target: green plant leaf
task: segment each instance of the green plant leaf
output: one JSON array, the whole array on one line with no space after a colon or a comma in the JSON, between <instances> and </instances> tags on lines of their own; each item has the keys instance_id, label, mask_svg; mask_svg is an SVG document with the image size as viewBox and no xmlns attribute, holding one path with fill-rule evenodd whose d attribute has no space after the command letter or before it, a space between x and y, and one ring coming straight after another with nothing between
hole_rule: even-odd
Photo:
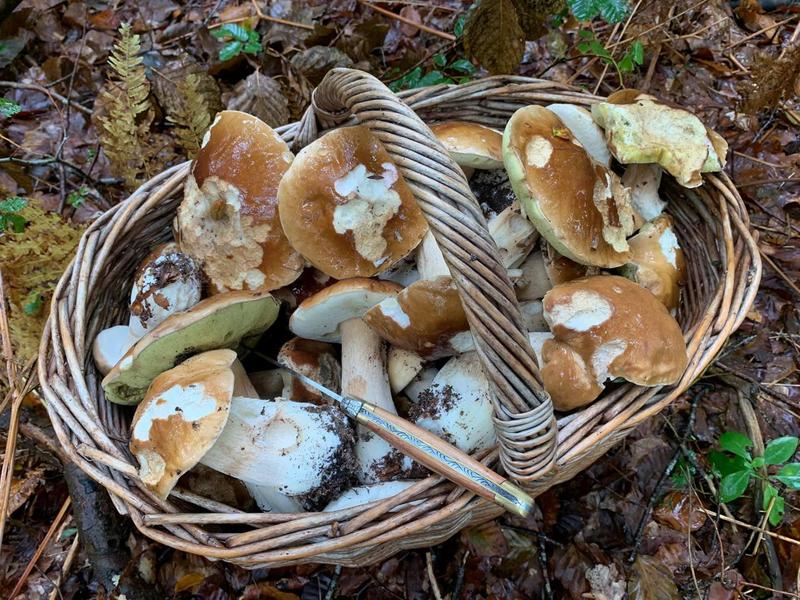
<instances>
[{"instance_id":1,"label":"green plant leaf","mask_svg":"<svg viewBox=\"0 0 800 600\"><path fill-rule=\"evenodd\" d=\"M436 85L442 83L453 82L439 71L431 71L420 78L414 87L422 87Z\"/></svg>"},{"instance_id":2,"label":"green plant leaf","mask_svg":"<svg viewBox=\"0 0 800 600\"><path fill-rule=\"evenodd\" d=\"M583 54L594 55L609 61L613 60L611 55L599 41L595 39L591 39L577 43L578 50Z\"/></svg>"},{"instance_id":3,"label":"green plant leaf","mask_svg":"<svg viewBox=\"0 0 800 600\"><path fill-rule=\"evenodd\" d=\"M756 457L752 460L751 465L753 469L758 469L764 466L765 465L765 461L764 457Z\"/></svg>"},{"instance_id":4,"label":"green plant leaf","mask_svg":"<svg viewBox=\"0 0 800 600\"><path fill-rule=\"evenodd\" d=\"M474 74L477 68L467 59L462 58L454 61L448 66L450 70L465 74L470 75Z\"/></svg>"},{"instance_id":5,"label":"green plant leaf","mask_svg":"<svg viewBox=\"0 0 800 600\"><path fill-rule=\"evenodd\" d=\"M752 441L745 435L739 432L733 431L723 432L719 439L719 444L721 448L735 455L745 458L749 460L752 457L747 449L753 445Z\"/></svg>"},{"instance_id":6,"label":"green plant leaf","mask_svg":"<svg viewBox=\"0 0 800 600\"><path fill-rule=\"evenodd\" d=\"M467 18L468 14L461 14L455 21L453 33L457 38L461 38L463 36L464 28Z\"/></svg>"},{"instance_id":7,"label":"green plant leaf","mask_svg":"<svg viewBox=\"0 0 800 600\"><path fill-rule=\"evenodd\" d=\"M624 73L632 72L635 67L631 53L626 53L623 57L617 64L620 71Z\"/></svg>"},{"instance_id":8,"label":"green plant leaf","mask_svg":"<svg viewBox=\"0 0 800 600\"><path fill-rule=\"evenodd\" d=\"M432 57L432 61L435 67L440 68L438 69L444 68L447 63L447 59L445 55L441 54L437 54Z\"/></svg>"},{"instance_id":9,"label":"green plant leaf","mask_svg":"<svg viewBox=\"0 0 800 600\"><path fill-rule=\"evenodd\" d=\"M27 297L25 302L23 305L23 310L25 314L30 316L37 315L42 309L44 297L36 291L32 291Z\"/></svg>"},{"instance_id":10,"label":"green plant leaf","mask_svg":"<svg viewBox=\"0 0 800 600\"><path fill-rule=\"evenodd\" d=\"M773 465L782 464L791 459L794 455L797 449L799 440L796 436L784 436L770 441L766 446L763 458L766 464Z\"/></svg>"},{"instance_id":11,"label":"green plant leaf","mask_svg":"<svg viewBox=\"0 0 800 600\"><path fill-rule=\"evenodd\" d=\"M644 61L644 50L642 42L638 40L631 45L630 51L634 62L638 65L642 65Z\"/></svg>"},{"instance_id":12,"label":"green plant leaf","mask_svg":"<svg viewBox=\"0 0 800 600\"><path fill-rule=\"evenodd\" d=\"M796 490L800 488L800 463L789 463L780 469L780 470L774 477L789 487Z\"/></svg>"},{"instance_id":13,"label":"green plant leaf","mask_svg":"<svg viewBox=\"0 0 800 600\"><path fill-rule=\"evenodd\" d=\"M248 42L250 31L241 25L236 23L227 23L211 32L212 36L218 39L229 37L242 42Z\"/></svg>"},{"instance_id":14,"label":"green plant leaf","mask_svg":"<svg viewBox=\"0 0 800 600\"><path fill-rule=\"evenodd\" d=\"M722 478L720 486L720 498L722 502L729 502L737 499L743 495L747 488L752 474L751 470L745 470L727 475Z\"/></svg>"},{"instance_id":15,"label":"green plant leaf","mask_svg":"<svg viewBox=\"0 0 800 600\"><path fill-rule=\"evenodd\" d=\"M0 202L0 213L11 213L20 211L28 205L27 199L17 196L11 196Z\"/></svg>"},{"instance_id":16,"label":"green plant leaf","mask_svg":"<svg viewBox=\"0 0 800 600\"><path fill-rule=\"evenodd\" d=\"M718 451L710 451L707 456L713 472L720 478L724 477L733 473L744 470L748 468L746 461L742 457L734 456Z\"/></svg>"},{"instance_id":17,"label":"green plant leaf","mask_svg":"<svg viewBox=\"0 0 800 600\"><path fill-rule=\"evenodd\" d=\"M0 214L0 226L7 231L12 231L16 233L21 233L24 231L28 221L20 215L9 213L4 214Z\"/></svg>"},{"instance_id":18,"label":"green plant leaf","mask_svg":"<svg viewBox=\"0 0 800 600\"><path fill-rule=\"evenodd\" d=\"M629 6L627 0L567 0L567 3L574 16L580 21L590 21L599 15L609 23L616 23L622 21L628 12Z\"/></svg>"},{"instance_id":19,"label":"green plant leaf","mask_svg":"<svg viewBox=\"0 0 800 600\"><path fill-rule=\"evenodd\" d=\"M5 98L0 98L0 113L3 117L8 118L20 112L22 107L17 103L12 101Z\"/></svg>"},{"instance_id":20,"label":"green plant leaf","mask_svg":"<svg viewBox=\"0 0 800 600\"><path fill-rule=\"evenodd\" d=\"M241 53L242 49L242 42L238 41L230 41L223 46L220 50L219 55L219 60L226 61L236 57Z\"/></svg>"},{"instance_id":21,"label":"green plant leaf","mask_svg":"<svg viewBox=\"0 0 800 600\"><path fill-rule=\"evenodd\" d=\"M471 12L464 28L463 42L467 57L481 65L492 74L505 74L513 72L519 65L522 59L525 47L524 34L519 22L518 15L512 0L481 0L477 7Z\"/></svg>"},{"instance_id":22,"label":"green plant leaf","mask_svg":"<svg viewBox=\"0 0 800 600\"><path fill-rule=\"evenodd\" d=\"M71 206L76 208L82 205L85 201L89 193L89 189L85 186L81 186L81 187L69 193L66 199L67 204Z\"/></svg>"},{"instance_id":23,"label":"green plant leaf","mask_svg":"<svg viewBox=\"0 0 800 600\"><path fill-rule=\"evenodd\" d=\"M784 498L780 496L778 490L773 485L768 484L764 490L763 499L763 510L767 510L774 497L776 499L768 516L769 523L773 526L778 526L782 519L785 509L785 503Z\"/></svg>"}]
</instances>

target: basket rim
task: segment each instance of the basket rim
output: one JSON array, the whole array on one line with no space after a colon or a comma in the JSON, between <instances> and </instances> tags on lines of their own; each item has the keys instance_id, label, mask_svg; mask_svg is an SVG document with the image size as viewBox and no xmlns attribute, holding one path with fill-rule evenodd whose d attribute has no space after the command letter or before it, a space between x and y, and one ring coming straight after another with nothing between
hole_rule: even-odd
<instances>
[{"instance_id":1,"label":"basket rim","mask_svg":"<svg viewBox=\"0 0 800 600\"><path fill-rule=\"evenodd\" d=\"M160 501L136 483L136 470L113 435L103 429L98 398L91 391L98 382L85 379L87 323L87 305L115 244L130 223L168 210L161 208L179 189L188 169L189 161L170 167L142 185L125 200L98 217L83 234L76 253L57 286L39 350L39 380L58 439L70 459L108 490L118 510L129 515L142 534L170 546L210 557L218 557L250 567L308 562L335 562L339 564L362 564L365 553L371 557L444 540L468 522L492 519L503 511L458 489L438 493L414 508L392 513L391 526L375 519L408 499L442 485L435 475L421 480L411 493L339 513L301 513L302 517L250 512L244 517L208 502L205 513L183 513L170 502ZM666 407L707 367L745 317L755 297L761 274L761 263L743 200L726 174L704 176L704 185L691 193L694 202L721 224L726 261L715 292L711 297L702 333L692 338L691 357L702 351L707 359L692 361L678 384L669 388L650 388L645 394L635 388L606 394L580 412L580 420L571 413L558 420L557 471L539 480L538 492L581 471L576 466L589 455L592 462L637 425ZM506 110L510 103L561 101L587 106L603 99L562 84L518 76L497 76L459 85L445 84L399 93L412 110L426 112L466 95L487 112ZM201 527L214 521L214 514L227 515L219 520L250 521L254 533L241 539L220 537ZM290 144L298 141L317 125L313 107L297 122L275 128ZM316 530L344 521L345 535L332 538L322 546L290 546L308 539L304 525ZM418 533L426 528L432 529L427 537ZM255 540L230 545L230 541ZM468 120L481 115L467 114Z\"/></svg>"}]
</instances>

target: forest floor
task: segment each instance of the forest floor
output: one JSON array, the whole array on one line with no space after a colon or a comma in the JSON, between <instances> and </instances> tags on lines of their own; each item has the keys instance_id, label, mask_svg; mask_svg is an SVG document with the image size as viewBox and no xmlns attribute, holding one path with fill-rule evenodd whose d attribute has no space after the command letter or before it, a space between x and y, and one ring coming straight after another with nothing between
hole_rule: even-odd
<instances>
[{"instance_id":1,"label":"forest floor","mask_svg":"<svg viewBox=\"0 0 800 600\"><path fill-rule=\"evenodd\" d=\"M701 380L659 416L651 418L586 472L538 497L535 514L524 520L508 517L466 530L438 547L404 552L372 567L343 569L322 565L250 571L170 550L131 532L127 542L131 564L161 597L270 599L365 598L558 598L633 599L797 597L800 574L800 495L780 483L786 511L776 526L766 525L757 484L727 506L727 518L714 518L719 502L709 453L718 449L721 434L736 431L763 442L800 433L800 126L797 74L800 70L800 6L772 1L769 12L749 2L639 0L622 24L564 22L527 46L519 74L553 79L601 94L632 86L689 108L730 143L727 171L747 203L764 265L762 284L746 321ZM26 0L0 24L0 96L20 109L0 119L0 202L23 197L29 205L17 213L30 223L24 246L12 233L0 233L0 262L9 303L16 367L22 372L35 352L49 292L87 222L125 197L140 179L185 159L186 150L168 116L180 114L175 82L196 71L208 106L238 106L275 125L298 119L327 68L355 65L401 87L482 75L466 64L461 39L452 35L469 7L469 2L400 0L373 4L402 17L405 23L359 0L275 0L258 15L255 3L223 0L112 2L104 0ZM42 406L32 397L23 406L0 563L0 595L34 599L109 597L99 589L71 518L59 455ZM144 170L125 181L99 144L99 119L105 112L109 54L124 21L140 34L155 106L149 136L154 149ZM225 43L211 34L223 23L248 23L258 36L255 51L220 60ZM605 51L619 61L639 41L644 61L624 74L598 55ZM6 410L0 444L6 445L9 417ZM579 51L579 42L589 39L597 45Z\"/></svg>"}]
</instances>

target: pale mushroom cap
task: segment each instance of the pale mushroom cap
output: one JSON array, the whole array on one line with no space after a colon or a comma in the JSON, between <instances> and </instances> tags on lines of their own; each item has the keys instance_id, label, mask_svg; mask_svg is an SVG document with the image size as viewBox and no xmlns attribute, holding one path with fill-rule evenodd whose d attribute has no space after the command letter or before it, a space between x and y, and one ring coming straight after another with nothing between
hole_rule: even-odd
<instances>
[{"instance_id":1,"label":"pale mushroom cap","mask_svg":"<svg viewBox=\"0 0 800 600\"><path fill-rule=\"evenodd\" d=\"M101 331L95 338L93 345L93 357L98 370L102 375L106 375L138 339L132 335L128 326L124 325L119 325Z\"/></svg>"},{"instance_id":2,"label":"pale mushroom cap","mask_svg":"<svg viewBox=\"0 0 800 600\"><path fill-rule=\"evenodd\" d=\"M285 142L267 125L256 117L237 111L222 111L218 115L205 137L185 186L184 199L178 210L176 222L182 250L201 262L213 288L217 291L249 289L254 290L272 290L288 284L298 277L304 265L302 257L293 249L283 232L279 218L277 194L279 182L293 160L293 156Z\"/></svg>"},{"instance_id":3,"label":"pale mushroom cap","mask_svg":"<svg viewBox=\"0 0 800 600\"><path fill-rule=\"evenodd\" d=\"M410 190L390 156L378 139L363 125L330 131L300 151L281 182L278 192L281 222L292 245L316 268L337 279L372 276L389 268L416 247L427 230L427 223Z\"/></svg>"},{"instance_id":4,"label":"pale mushroom cap","mask_svg":"<svg viewBox=\"0 0 800 600\"><path fill-rule=\"evenodd\" d=\"M158 247L139 265L132 287L130 301L131 316L129 322L131 333L138 338L144 335L159 324L171 314L188 309L200 301L202 293L202 273L200 267L195 260L180 251L176 243L172 242Z\"/></svg>"},{"instance_id":5,"label":"pale mushroom cap","mask_svg":"<svg viewBox=\"0 0 800 600\"><path fill-rule=\"evenodd\" d=\"M295 335L307 339L339 343L341 339L340 324L348 320L361 317L371 308L380 302L397 294L403 288L394 282L360 278L354 278L337 282L302 302L291 316L288 327Z\"/></svg>"},{"instance_id":6,"label":"pale mushroom cap","mask_svg":"<svg viewBox=\"0 0 800 600\"><path fill-rule=\"evenodd\" d=\"M139 476L146 486L164 499L172 490L180 476L198 463L219 437L228 419L234 384L234 374L230 367L236 359L236 352L223 349L210 351L190 358L178 366L161 374L153 380L142 403L137 407L131 427L130 449L139 462Z\"/></svg>"},{"instance_id":7,"label":"pale mushroom cap","mask_svg":"<svg viewBox=\"0 0 800 600\"><path fill-rule=\"evenodd\" d=\"M432 279L422 279L405 288L396 296L388 298L365 313L364 321L380 336L394 346L415 352L427 360L454 354L450 339L460 332L468 330L468 324L458 292L449 276L443 276Z\"/></svg>"},{"instance_id":8,"label":"pale mushroom cap","mask_svg":"<svg viewBox=\"0 0 800 600\"><path fill-rule=\"evenodd\" d=\"M280 305L268 292L234 291L216 295L200 302L189 310L171 315L136 343L103 379L102 386L108 400L121 404L137 404L143 397L146 389L157 375L173 367L188 355L217 348L236 347L243 338L259 334L268 328L276 320Z\"/></svg>"},{"instance_id":9,"label":"pale mushroom cap","mask_svg":"<svg viewBox=\"0 0 800 600\"><path fill-rule=\"evenodd\" d=\"M678 243L670 216L662 215L655 220L644 225L635 237L630 239L632 259L623 270L625 275L649 291L671 311L677 310L681 283L685 277L686 267L683 252Z\"/></svg>"},{"instance_id":10,"label":"pale mushroom cap","mask_svg":"<svg viewBox=\"0 0 800 600\"><path fill-rule=\"evenodd\" d=\"M412 406L409 417L418 425L453 444L464 452L472 453L492 447L496 442L496 435L492 418L493 408L490 396L489 383L484 373L476 352L470 352L450 359L437 374L428 388L422 392L416 404Z\"/></svg>"},{"instance_id":11,"label":"pale mushroom cap","mask_svg":"<svg viewBox=\"0 0 800 600\"><path fill-rule=\"evenodd\" d=\"M696 187L702 184L701 173L721 170L724 166L727 143L717 134L706 128L700 119L685 109L662 102L652 96L633 90L622 90L603 102L593 105L592 115L597 123L604 129L609 148L620 163L657 163L674 176L679 183L686 187Z\"/></svg>"},{"instance_id":12,"label":"pale mushroom cap","mask_svg":"<svg viewBox=\"0 0 800 600\"><path fill-rule=\"evenodd\" d=\"M281 347L277 357L279 363L315 381L336 392L340 391L341 381L341 367L336 356L336 348L331 344L297 337L290 340ZM281 396L288 400L318 404L326 404L327 400L317 391L308 387L290 373L286 373L287 385L285 385Z\"/></svg>"},{"instance_id":13,"label":"pale mushroom cap","mask_svg":"<svg viewBox=\"0 0 800 600\"><path fill-rule=\"evenodd\" d=\"M502 151L502 133L488 127L474 123L459 121L450 121L430 126L431 130L459 166L486 170L499 169L503 167Z\"/></svg>"},{"instance_id":14,"label":"pale mushroom cap","mask_svg":"<svg viewBox=\"0 0 800 600\"><path fill-rule=\"evenodd\" d=\"M417 483L417 481L409 480L396 480L361 486L357 486L349 489L344 492L337 498L329 503L323 510L323 512L333 512L369 503L387 499L396 495ZM408 505L404 504L392 509L393 511L398 510ZM410 504L416 504L420 502L418 499Z\"/></svg>"},{"instance_id":15,"label":"pale mushroom cap","mask_svg":"<svg viewBox=\"0 0 800 600\"><path fill-rule=\"evenodd\" d=\"M572 104L563 104L557 103L548 105L547 109L555 113L595 161L607 167L611 166L611 154L608 149L602 129L595 123L589 110Z\"/></svg>"},{"instance_id":16,"label":"pale mushroom cap","mask_svg":"<svg viewBox=\"0 0 800 600\"><path fill-rule=\"evenodd\" d=\"M544 238L562 254L582 264L606 267L615 267L625 263L628 253L615 250L604 238L604 219L598 208L612 190L611 176L605 167L592 161L586 151L554 113L538 106L527 106L516 111L507 124L503 137L504 161L513 189L526 214ZM613 216L612 206L606 212Z\"/></svg>"},{"instance_id":17,"label":"pale mushroom cap","mask_svg":"<svg viewBox=\"0 0 800 600\"><path fill-rule=\"evenodd\" d=\"M601 385L608 378L620 377L639 385L653 386L674 384L682 375L687 365L686 345L680 327L664 306L647 290L622 277L604 275L578 279L555 287L547 293L543 300L544 314L556 341L571 347L592 370ZM544 353L546 358L548 343L544 344Z\"/></svg>"}]
</instances>

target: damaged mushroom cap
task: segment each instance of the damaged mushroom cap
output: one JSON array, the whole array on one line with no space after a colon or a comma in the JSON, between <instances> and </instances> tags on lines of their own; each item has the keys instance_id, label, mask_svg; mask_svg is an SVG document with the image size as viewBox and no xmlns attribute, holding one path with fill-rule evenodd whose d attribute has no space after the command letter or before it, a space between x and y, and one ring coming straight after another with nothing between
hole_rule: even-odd
<instances>
[{"instance_id":1,"label":"damaged mushroom cap","mask_svg":"<svg viewBox=\"0 0 800 600\"><path fill-rule=\"evenodd\" d=\"M244 289L269 291L289 284L299 276L304 266L303 258L289 243L281 227L277 196L279 182L291 163L293 156L285 142L267 125L256 117L237 111L221 111L206 134L185 186L184 198L177 212L176 225L181 249L202 263L203 269L215 291L239 290Z\"/></svg>"},{"instance_id":2,"label":"damaged mushroom cap","mask_svg":"<svg viewBox=\"0 0 800 600\"><path fill-rule=\"evenodd\" d=\"M302 302L291 316L289 323L290 330L297 336L308 339L336 343L341 341L340 325L351 319L361 318L368 310L385 299L393 297L404 288L393 282L363 278L354 278L337 282Z\"/></svg>"},{"instance_id":3,"label":"damaged mushroom cap","mask_svg":"<svg viewBox=\"0 0 800 600\"><path fill-rule=\"evenodd\" d=\"M185 310L200 302L202 291L202 273L199 265L194 259L180 251L176 243L171 242L159 246L143 261L137 271L132 287L130 299L130 308L131 316L129 322L131 333L138 339L159 324L171 314Z\"/></svg>"},{"instance_id":4,"label":"damaged mushroom cap","mask_svg":"<svg viewBox=\"0 0 800 600\"><path fill-rule=\"evenodd\" d=\"M526 214L544 238L562 254L582 264L609 267L621 266L629 258L625 246L625 233L633 228L633 217L625 197L615 197L623 188L608 169L592 160L568 129L554 113L540 106L527 106L516 111L507 124L503 140L505 166L514 191ZM608 242L606 238L612 239L617 248Z\"/></svg>"},{"instance_id":5,"label":"damaged mushroom cap","mask_svg":"<svg viewBox=\"0 0 800 600\"><path fill-rule=\"evenodd\" d=\"M277 356L278 363L311 379L336 392L340 390L341 378L341 367L336 356L335 347L328 343L296 337L285 343L281 348ZM307 386L290 373L286 373L286 379L281 395L284 399L300 402L309 402L315 404L326 404L327 400L316 390Z\"/></svg>"},{"instance_id":6,"label":"damaged mushroom cap","mask_svg":"<svg viewBox=\"0 0 800 600\"><path fill-rule=\"evenodd\" d=\"M680 284L685 276L685 263L684 256L674 232L671 217L662 215L652 222L645 224L637 234L630 239L631 253L631 260L622 270L624 275L649 291L673 313L678 307Z\"/></svg>"},{"instance_id":7,"label":"damaged mushroom cap","mask_svg":"<svg viewBox=\"0 0 800 600\"><path fill-rule=\"evenodd\" d=\"M156 376L173 367L188 356L211 349L236 347L242 339L262 333L276 320L279 310L279 304L268 292L234 291L216 295L203 301L186 311L171 315L137 342L103 379L102 385L107 399L118 404L136 404L143 398L146 390Z\"/></svg>"},{"instance_id":8,"label":"damaged mushroom cap","mask_svg":"<svg viewBox=\"0 0 800 600\"><path fill-rule=\"evenodd\" d=\"M130 449L139 462L139 476L143 483L162 498L166 498L181 475L196 465L213 445L222 432L228 419L234 384L234 374L230 367L236 359L236 353L231 350L221 349L203 353L188 359L180 365L161 374L153 380L142 403L138 406L132 421Z\"/></svg>"},{"instance_id":9,"label":"damaged mushroom cap","mask_svg":"<svg viewBox=\"0 0 800 600\"><path fill-rule=\"evenodd\" d=\"M502 152L502 134L494 129L475 123L459 121L450 121L430 126L431 130L453 159L459 166L485 170L501 169L503 165Z\"/></svg>"},{"instance_id":10,"label":"damaged mushroom cap","mask_svg":"<svg viewBox=\"0 0 800 600\"><path fill-rule=\"evenodd\" d=\"M654 219L661 215L667 203L661 199L659 192L662 170L658 164L632 164L627 166L621 178L622 184L631 190L631 202L634 212L634 218L637 231L646 222Z\"/></svg>"},{"instance_id":11,"label":"damaged mushroom cap","mask_svg":"<svg viewBox=\"0 0 800 600\"><path fill-rule=\"evenodd\" d=\"M337 496L351 479L355 464L353 432L343 414L337 408L283 400L268 401L243 397L234 397L231 403L230 416L223 432L201 460L203 464L251 484L255 484L294 500L305 510L314 510L325 505L331 497Z\"/></svg>"},{"instance_id":12,"label":"damaged mushroom cap","mask_svg":"<svg viewBox=\"0 0 800 600\"><path fill-rule=\"evenodd\" d=\"M701 173L719 171L724 168L727 144L723 138L705 126L700 119L685 109L662 102L652 96L632 90L624 90L609 97L608 101L592 105L592 115L597 123L604 129L609 148L620 163L658 163L685 187L696 187L702 184Z\"/></svg>"},{"instance_id":13,"label":"damaged mushroom cap","mask_svg":"<svg viewBox=\"0 0 800 600\"><path fill-rule=\"evenodd\" d=\"M427 360L455 354L452 341L455 336L469 328L460 298L457 290L448 276L441 276L431 279L422 279L405 288L396 295L384 300L366 312L363 319L380 336L394 346L415 352Z\"/></svg>"},{"instance_id":14,"label":"damaged mushroom cap","mask_svg":"<svg viewBox=\"0 0 800 600\"><path fill-rule=\"evenodd\" d=\"M446 440L465 452L472 453L490 448L497 442L493 421L493 408L490 396L489 383L484 373L476 352L470 352L450 359L435 376L431 385L421 393L419 399L410 409L409 418L419 426Z\"/></svg>"},{"instance_id":15,"label":"damaged mushroom cap","mask_svg":"<svg viewBox=\"0 0 800 600\"><path fill-rule=\"evenodd\" d=\"M626 279L618 276L603 275L579 279L556 286L543 299L544 316L554 336L553 340L546 341L541 349L544 362L541 369L545 387L553 397L554 406L562 410L574 406L575 399L560 384L572 378L575 382L576 390L586 394L591 387L586 384L586 378L577 378L576 371L579 367L585 369L601 390L606 379L619 377L638 385L648 386L669 385L678 381L686 368L687 358L686 346L680 327L664 306L649 291ZM560 371L566 370L571 374L548 379L546 375L548 365L555 360L562 360L566 366L555 365ZM565 349L554 349L554 344L568 346L581 360Z\"/></svg>"},{"instance_id":16,"label":"damaged mushroom cap","mask_svg":"<svg viewBox=\"0 0 800 600\"><path fill-rule=\"evenodd\" d=\"M594 121L589 110L572 104L563 104L557 103L548 105L546 108L556 114L577 140L585 149L592 159L606 167L611 167L611 155L608 149L603 132Z\"/></svg>"},{"instance_id":17,"label":"damaged mushroom cap","mask_svg":"<svg viewBox=\"0 0 800 600\"><path fill-rule=\"evenodd\" d=\"M138 339L131 334L129 326L125 325L119 325L101 331L95 338L93 345L93 357L98 370L104 377L125 354Z\"/></svg>"},{"instance_id":18,"label":"damaged mushroom cap","mask_svg":"<svg viewBox=\"0 0 800 600\"><path fill-rule=\"evenodd\" d=\"M353 126L330 131L301 150L281 181L278 192L281 223L292 245L316 268L337 279L372 276L389 268L412 251L418 244L427 230L427 223L411 192L390 156L381 143L366 126Z\"/></svg>"}]
</instances>

